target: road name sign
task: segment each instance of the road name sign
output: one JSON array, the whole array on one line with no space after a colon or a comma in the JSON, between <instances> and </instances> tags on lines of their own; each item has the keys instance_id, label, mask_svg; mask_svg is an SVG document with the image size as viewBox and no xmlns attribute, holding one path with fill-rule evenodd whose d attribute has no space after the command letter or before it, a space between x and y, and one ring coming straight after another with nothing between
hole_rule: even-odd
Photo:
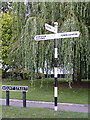
<instances>
[{"instance_id":1,"label":"road name sign","mask_svg":"<svg viewBox=\"0 0 90 120\"><path fill-rule=\"evenodd\" d=\"M2 85L2 90L5 91L26 91L24 92L28 91L28 86L14 86L6 85Z\"/></svg>"},{"instance_id":2,"label":"road name sign","mask_svg":"<svg viewBox=\"0 0 90 120\"><path fill-rule=\"evenodd\" d=\"M50 31L56 33L57 29L54 27L46 23L45 24L45 29Z\"/></svg>"},{"instance_id":3,"label":"road name sign","mask_svg":"<svg viewBox=\"0 0 90 120\"><path fill-rule=\"evenodd\" d=\"M45 34L43 35L36 35L34 39L37 41L43 40L47 40L54 39L54 35L56 34Z\"/></svg>"},{"instance_id":4,"label":"road name sign","mask_svg":"<svg viewBox=\"0 0 90 120\"><path fill-rule=\"evenodd\" d=\"M72 32L67 32L61 33L51 34L37 35L36 35L34 39L37 41L44 40L58 39L61 38L68 38L79 37L80 34L79 31L74 31Z\"/></svg>"}]
</instances>

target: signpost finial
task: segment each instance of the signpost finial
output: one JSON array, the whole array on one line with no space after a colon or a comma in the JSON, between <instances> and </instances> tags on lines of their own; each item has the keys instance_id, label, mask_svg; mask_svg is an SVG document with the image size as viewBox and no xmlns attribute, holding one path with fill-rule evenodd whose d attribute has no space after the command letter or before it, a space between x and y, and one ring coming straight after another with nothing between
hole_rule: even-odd
<instances>
[{"instance_id":1,"label":"signpost finial","mask_svg":"<svg viewBox=\"0 0 90 120\"><path fill-rule=\"evenodd\" d=\"M54 22L54 25L58 25L58 22Z\"/></svg>"}]
</instances>

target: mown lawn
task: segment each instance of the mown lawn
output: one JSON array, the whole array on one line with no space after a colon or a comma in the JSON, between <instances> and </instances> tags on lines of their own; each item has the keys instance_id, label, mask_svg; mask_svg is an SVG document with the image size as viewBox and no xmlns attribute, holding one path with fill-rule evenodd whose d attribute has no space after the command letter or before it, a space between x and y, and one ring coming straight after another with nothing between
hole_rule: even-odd
<instances>
[{"instance_id":1,"label":"mown lawn","mask_svg":"<svg viewBox=\"0 0 90 120\"><path fill-rule=\"evenodd\" d=\"M74 112L62 111L54 112L53 109L38 108L25 108L17 107L9 106L11 107L2 106L2 117L5 118L88 118L88 113L82 113Z\"/></svg>"},{"instance_id":2,"label":"mown lawn","mask_svg":"<svg viewBox=\"0 0 90 120\"><path fill-rule=\"evenodd\" d=\"M5 85L14 85L29 86L29 91L27 92L26 99L28 100L43 101L48 101L53 102L54 100L54 79L43 79L42 83L41 85L41 81L42 80L38 79L34 81L33 82L33 83L29 80L16 81L4 80L3 80L2 84ZM69 88L69 87L67 88L63 86L64 87L60 87L60 86L59 84L58 93L58 102L65 103L82 103L87 104L88 102L88 89L86 88ZM10 92L10 98L13 99L22 99L22 92ZM3 90L2 94L2 98L6 98L6 94ZM42 84L42 88L41 86Z\"/></svg>"}]
</instances>

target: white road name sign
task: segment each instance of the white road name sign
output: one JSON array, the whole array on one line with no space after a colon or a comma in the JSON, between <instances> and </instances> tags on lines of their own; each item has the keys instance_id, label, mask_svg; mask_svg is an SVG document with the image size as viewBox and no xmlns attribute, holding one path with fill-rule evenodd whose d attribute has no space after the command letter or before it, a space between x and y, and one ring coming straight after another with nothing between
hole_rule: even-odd
<instances>
[{"instance_id":1,"label":"white road name sign","mask_svg":"<svg viewBox=\"0 0 90 120\"><path fill-rule=\"evenodd\" d=\"M45 40L54 39L54 35L56 34L46 34L44 35L36 35L34 39L37 41L41 40Z\"/></svg>"},{"instance_id":2,"label":"white road name sign","mask_svg":"<svg viewBox=\"0 0 90 120\"><path fill-rule=\"evenodd\" d=\"M54 27L46 23L45 24L45 29L50 31L56 33L57 29Z\"/></svg>"},{"instance_id":3,"label":"white road name sign","mask_svg":"<svg viewBox=\"0 0 90 120\"><path fill-rule=\"evenodd\" d=\"M36 35L34 39L37 41L44 40L58 39L61 38L68 38L79 37L80 34L79 31L74 31L72 32L67 32L54 34L48 34L40 35Z\"/></svg>"},{"instance_id":4,"label":"white road name sign","mask_svg":"<svg viewBox=\"0 0 90 120\"><path fill-rule=\"evenodd\" d=\"M5 91L28 91L28 86L16 86L6 85L2 85L2 90Z\"/></svg>"}]
</instances>

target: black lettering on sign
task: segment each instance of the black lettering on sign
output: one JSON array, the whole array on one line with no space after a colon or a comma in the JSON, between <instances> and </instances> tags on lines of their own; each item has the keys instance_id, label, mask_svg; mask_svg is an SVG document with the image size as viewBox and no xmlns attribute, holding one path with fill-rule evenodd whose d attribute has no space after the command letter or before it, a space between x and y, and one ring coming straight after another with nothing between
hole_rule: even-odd
<instances>
[{"instance_id":1,"label":"black lettering on sign","mask_svg":"<svg viewBox=\"0 0 90 120\"><path fill-rule=\"evenodd\" d=\"M44 36L36 36L36 39L39 39L37 40L41 39L45 39L46 35Z\"/></svg>"},{"instance_id":2,"label":"black lettering on sign","mask_svg":"<svg viewBox=\"0 0 90 120\"><path fill-rule=\"evenodd\" d=\"M6 86L2 86L2 90L6 90Z\"/></svg>"},{"instance_id":3,"label":"black lettering on sign","mask_svg":"<svg viewBox=\"0 0 90 120\"><path fill-rule=\"evenodd\" d=\"M13 90L15 90L15 87L13 87Z\"/></svg>"},{"instance_id":4,"label":"black lettering on sign","mask_svg":"<svg viewBox=\"0 0 90 120\"><path fill-rule=\"evenodd\" d=\"M28 86L9 86L3 85L2 88L3 91L28 91Z\"/></svg>"},{"instance_id":5,"label":"black lettering on sign","mask_svg":"<svg viewBox=\"0 0 90 120\"><path fill-rule=\"evenodd\" d=\"M51 29L51 27L47 26L47 28Z\"/></svg>"},{"instance_id":6,"label":"black lettering on sign","mask_svg":"<svg viewBox=\"0 0 90 120\"><path fill-rule=\"evenodd\" d=\"M61 36L70 36L77 35L77 33L73 33L69 34L61 34Z\"/></svg>"}]
</instances>

